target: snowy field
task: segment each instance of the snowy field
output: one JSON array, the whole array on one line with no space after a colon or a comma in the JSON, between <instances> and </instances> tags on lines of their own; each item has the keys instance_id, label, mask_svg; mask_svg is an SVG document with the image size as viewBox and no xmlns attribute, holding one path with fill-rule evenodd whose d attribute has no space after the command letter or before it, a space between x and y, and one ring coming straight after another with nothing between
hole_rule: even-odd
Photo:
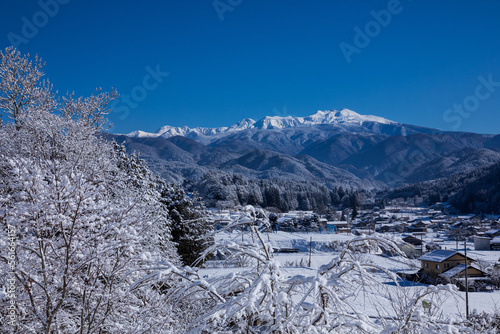
<instances>
[{"instance_id":1,"label":"snowy field","mask_svg":"<svg viewBox=\"0 0 500 334\"><path fill-rule=\"evenodd\" d=\"M275 259L280 263L284 273L290 277L295 275L312 276L316 274L319 267L330 262L339 253L328 247L331 243L348 241L356 237L352 235L305 233L295 233L279 232L277 233L263 233L264 238L275 248L293 248L298 249L299 253L274 253ZM374 271L373 275L379 283L373 291L369 282L362 292L352 299L352 304L366 315L375 317L396 311L399 306L394 301L394 297L410 299L417 291L427 289L427 285L407 281L399 278L398 282L403 288L397 288L395 283L384 273L379 271ZM369 263L386 269L394 273L405 270L414 270L420 267L420 261L399 257L386 257L380 254L360 254L360 262ZM484 292L469 292L469 305L470 311L485 312L491 313L500 308L500 290ZM452 319L465 315L465 292L457 292L453 294L443 294L442 298L434 301L434 305L440 305L445 318ZM207 264L207 268L200 270L200 274L205 278L211 279L231 273L248 270L247 264L243 263L238 266L221 265L225 261L217 261ZM500 256L500 251L473 251L473 245L469 243L467 255L474 259L495 262ZM433 241L448 249L455 249L456 243L429 236L423 240ZM241 242L243 236L239 233L226 233L218 234L219 238ZM246 234L243 238L245 242L251 242L250 234ZM463 243L457 249L463 253Z\"/></svg>"}]
</instances>

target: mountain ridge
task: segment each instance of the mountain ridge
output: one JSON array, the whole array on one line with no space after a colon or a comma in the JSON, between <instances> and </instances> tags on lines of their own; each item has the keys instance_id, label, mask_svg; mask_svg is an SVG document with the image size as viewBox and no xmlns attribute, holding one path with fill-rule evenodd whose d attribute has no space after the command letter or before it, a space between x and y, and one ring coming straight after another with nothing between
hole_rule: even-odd
<instances>
[{"instance_id":1,"label":"mountain ridge","mask_svg":"<svg viewBox=\"0 0 500 334\"><path fill-rule=\"evenodd\" d=\"M298 208L314 209L314 203L323 207L341 202L344 190L372 192L455 176L500 162L500 136L462 132L445 131L391 121L377 116L366 116L347 109L316 112L306 117L278 116L267 116L258 121L246 118L228 127L210 128L196 128L163 126L155 134L138 131L125 135L110 135L110 138L124 144L129 152L138 151L152 169L170 182L181 183L190 191L197 191L212 206L222 202L229 206L241 204L280 205L282 210Z\"/></svg>"},{"instance_id":2,"label":"mountain ridge","mask_svg":"<svg viewBox=\"0 0 500 334\"><path fill-rule=\"evenodd\" d=\"M138 130L125 134L128 136L138 138L155 137L168 138L176 136L182 136L204 142L210 142L225 136L252 129L259 130L280 129L327 124L361 125L365 122L373 122L383 124L400 124L398 123L378 116L368 115L362 115L345 108L340 110L318 111L311 115L303 117L281 116L266 116L258 121L256 121L250 118L246 118L228 127L199 127L191 128L187 126L176 127L167 125L161 127L153 133Z\"/></svg>"}]
</instances>

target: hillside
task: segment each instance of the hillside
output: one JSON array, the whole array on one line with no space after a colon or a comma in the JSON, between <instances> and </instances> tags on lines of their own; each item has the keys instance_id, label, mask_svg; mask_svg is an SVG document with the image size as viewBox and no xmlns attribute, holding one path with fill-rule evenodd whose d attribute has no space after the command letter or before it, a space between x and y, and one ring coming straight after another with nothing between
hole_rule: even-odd
<instances>
[{"instance_id":1,"label":"hillside","mask_svg":"<svg viewBox=\"0 0 500 334\"><path fill-rule=\"evenodd\" d=\"M434 129L399 123L376 116L362 115L350 110L341 110L319 111L309 116L301 117L291 117L267 116L260 120L245 119L229 127L209 128L196 128L163 126L153 133L135 131L127 135L109 135L110 139L123 143L130 152L137 151L148 163L153 170L171 182L181 183L191 191L197 191L211 205L259 204L267 206L266 189L279 183L280 200L271 202L280 203L280 209L310 209L332 205L337 200L339 187L351 191L370 192L422 182L435 180L489 166L500 161L500 140L498 136L461 132L445 132ZM313 193L307 201L297 199L297 191ZM228 180L241 180L247 187L237 185Z\"/></svg>"},{"instance_id":2,"label":"hillside","mask_svg":"<svg viewBox=\"0 0 500 334\"><path fill-rule=\"evenodd\" d=\"M392 198L402 197L406 198L419 197L423 198L426 203L430 205L436 202L446 201L452 205L461 212L466 213L488 214L500 212L500 162L484 167L476 168L463 173L459 173L437 180L429 181L397 188L388 192L387 197Z\"/></svg>"}]
</instances>

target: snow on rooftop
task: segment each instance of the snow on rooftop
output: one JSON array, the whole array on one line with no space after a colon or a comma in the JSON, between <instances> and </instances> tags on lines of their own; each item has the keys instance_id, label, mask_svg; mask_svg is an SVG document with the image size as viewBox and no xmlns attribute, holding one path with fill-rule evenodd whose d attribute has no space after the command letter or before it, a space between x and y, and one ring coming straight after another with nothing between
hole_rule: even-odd
<instances>
[{"instance_id":1,"label":"snow on rooftop","mask_svg":"<svg viewBox=\"0 0 500 334\"><path fill-rule=\"evenodd\" d=\"M345 225L349 223L346 221L329 221L328 220L327 225Z\"/></svg>"},{"instance_id":2,"label":"snow on rooftop","mask_svg":"<svg viewBox=\"0 0 500 334\"><path fill-rule=\"evenodd\" d=\"M418 260L428 261L435 262L442 262L456 254L461 254L456 251L448 250L435 250L433 251L425 254L418 258Z\"/></svg>"},{"instance_id":3,"label":"snow on rooftop","mask_svg":"<svg viewBox=\"0 0 500 334\"><path fill-rule=\"evenodd\" d=\"M463 271L465 270L465 264L459 264L443 273L439 276L442 276L446 278L451 278L459 274ZM467 268L471 268L470 264Z\"/></svg>"}]
</instances>

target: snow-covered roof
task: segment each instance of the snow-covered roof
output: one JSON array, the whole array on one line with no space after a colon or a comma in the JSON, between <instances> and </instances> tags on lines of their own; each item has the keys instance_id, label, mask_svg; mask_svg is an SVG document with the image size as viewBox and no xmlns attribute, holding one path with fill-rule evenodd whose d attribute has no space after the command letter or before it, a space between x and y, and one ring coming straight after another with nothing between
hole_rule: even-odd
<instances>
[{"instance_id":1,"label":"snow-covered roof","mask_svg":"<svg viewBox=\"0 0 500 334\"><path fill-rule=\"evenodd\" d=\"M465 264L460 264L440 274L440 276L447 277L445 278L450 278L455 276L459 274L463 271L465 270ZM473 265L468 265L467 269L474 269L478 270L482 272L482 270L478 267L476 265L472 264Z\"/></svg>"},{"instance_id":2,"label":"snow-covered roof","mask_svg":"<svg viewBox=\"0 0 500 334\"><path fill-rule=\"evenodd\" d=\"M460 264L442 273L439 275L447 278L451 278L459 274L463 271L465 270L465 264ZM467 268L471 268L470 264Z\"/></svg>"},{"instance_id":3,"label":"snow-covered roof","mask_svg":"<svg viewBox=\"0 0 500 334\"><path fill-rule=\"evenodd\" d=\"M398 274L413 275L418 273L419 271L420 270L411 269L407 269L405 270L398 270L397 273Z\"/></svg>"},{"instance_id":4,"label":"snow-covered roof","mask_svg":"<svg viewBox=\"0 0 500 334\"><path fill-rule=\"evenodd\" d=\"M346 221L329 221L328 220L327 225L346 225L349 223Z\"/></svg>"},{"instance_id":5,"label":"snow-covered roof","mask_svg":"<svg viewBox=\"0 0 500 334\"><path fill-rule=\"evenodd\" d=\"M435 250L433 251L425 254L418 258L418 260L425 261L438 262L442 262L446 260L456 254L458 254L462 255L463 254L456 252L458 251L446 250Z\"/></svg>"},{"instance_id":6,"label":"snow-covered roof","mask_svg":"<svg viewBox=\"0 0 500 334\"><path fill-rule=\"evenodd\" d=\"M490 230L483 232L486 234L492 234L492 235L496 234L500 232L500 229L490 229Z\"/></svg>"},{"instance_id":7,"label":"snow-covered roof","mask_svg":"<svg viewBox=\"0 0 500 334\"><path fill-rule=\"evenodd\" d=\"M500 245L500 236L496 236L498 237L494 237L490 242L491 243L497 244L498 242Z\"/></svg>"}]
</instances>

